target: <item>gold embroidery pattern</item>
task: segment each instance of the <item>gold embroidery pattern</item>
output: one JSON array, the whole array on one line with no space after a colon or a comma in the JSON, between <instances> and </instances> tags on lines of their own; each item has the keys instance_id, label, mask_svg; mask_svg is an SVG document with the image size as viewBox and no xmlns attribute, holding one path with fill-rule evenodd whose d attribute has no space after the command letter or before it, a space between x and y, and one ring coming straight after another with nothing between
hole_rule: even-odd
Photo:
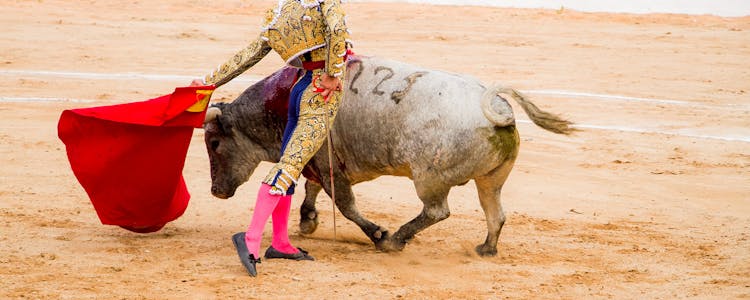
<instances>
[{"instance_id":1,"label":"gold embroidery pattern","mask_svg":"<svg viewBox=\"0 0 750 300\"><path fill-rule=\"evenodd\" d=\"M326 73L337 77L343 75L344 63L344 57L347 49L348 31L345 23L344 12L341 6L340 0L327 0L316 5L315 1L302 3L296 0L288 0L280 2L276 10L269 10L266 14L266 20L261 35L281 57L289 64L296 67L300 67L299 55L321 48L326 48L324 58L314 58L314 60L326 60Z\"/></svg>"},{"instance_id":2,"label":"gold embroidery pattern","mask_svg":"<svg viewBox=\"0 0 750 300\"><path fill-rule=\"evenodd\" d=\"M268 184L272 184L280 170L283 170L296 181L299 177L303 168L307 163L317 152L326 140L328 132L327 124L333 124L337 112L343 95L341 91L331 93L327 106L323 97L318 93L314 91L315 89L312 84L304 90L300 105L299 119L296 127L280 160L270 171L263 182ZM324 70L315 70L312 76L318 76L322 74ZM326 117L329 117L329 123L326 122Z\"/></svg>"},{"instance_id":3,"label":"gold embroidery pattern","mask_svg":"<svg viewBox=\"0 0 750 300\"><path fill-rule=\"evenodd\" d=\"M238 76L246 70L254 65L270 52L271 48L264 40L258 39L237 53L228 61L221 65L214 71L203 79L207 85L215 85L217 88Z\"/></svg>"},{"instance_id":4,"label":"gold embroidery pattern","mask_svg":"<svg viewBox=\"0 0 750 300\"><path fill-rule=\"evenodd\" d=\"M326 60L326 72L330 75L336 77L342 76L345 68L344 59L348 48L347 41L349 35L345 20L345 14L341 5L340 0L326 1L322 4L322 11L325 18L329 34L326 37L330 40L326 40L328 57Z\"/></svg>"}]
</instances>

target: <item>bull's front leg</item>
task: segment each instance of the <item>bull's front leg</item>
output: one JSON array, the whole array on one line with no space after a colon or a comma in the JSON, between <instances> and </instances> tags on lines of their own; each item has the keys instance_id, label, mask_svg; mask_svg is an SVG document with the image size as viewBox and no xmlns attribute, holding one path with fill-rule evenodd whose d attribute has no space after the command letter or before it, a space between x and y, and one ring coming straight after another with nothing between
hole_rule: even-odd
<instances>
[{"instance_id":1,"label":"bull's front leg","mask_svg":"<svg viewBox=\"0 0 750 300\"><path fill-rule=\"evenodd\" d=\"M305 198L300 208L300 221L299 226L301 234L311 234L315 232L319 223L318 218L318 212L316 209L316 200L317 196L322 189L322 186L315 182L310 180L306 180L305 187Z\"/></svg>"},{"instance_id":2,"label":"bull's front leg","mask_svg":"<svg viewBox=\"0 0 750 300\"><path fill-rule=\"evenodd\" d=\"M355 204L355 199L350 185L347 184L336 178L335 183L336 199L335 203L340 212L348 219L358 225L371 241L377 245L383 240L388 238L388 231L378 225L373 223L362 216L359 212ZM326 189L327 192L331 193Z\"/></svg>"},{"instance_id":3,"label":"bull's front leg","mask_svg":"<svg viewBox=\"0 0 750 300\"><path fill-rule=\"evenodd\" d=\"M357 224L370 240L377 245L383 240L387 239L389 235L388 231L384 228L370 221L362 216L357 209L354 194L352 190L350 182L340 170L335 168L334 172L335 190L336 194L335 201L336 206L342 214L348 219ZM322 185L327 194L331 196L330 179L330 175L326 172L321 172ZM327 160L322 160L321 165L328 169L328 164Z\"/></svg>"}]
</instances>

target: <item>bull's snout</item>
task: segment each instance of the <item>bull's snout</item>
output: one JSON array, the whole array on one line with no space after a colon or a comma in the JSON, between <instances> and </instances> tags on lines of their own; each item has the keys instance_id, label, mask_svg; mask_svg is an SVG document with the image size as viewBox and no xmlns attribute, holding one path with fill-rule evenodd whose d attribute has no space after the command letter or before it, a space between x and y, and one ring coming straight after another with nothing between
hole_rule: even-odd
<instances>
[{"instance_id":1,"label":"bull's snout","mask_svg":"<svg viewBox=\"0 0 750 300\"><path fill-rule=\"evenodd\" d=\"M220 188L214 185L214 186L211 187L211 193L216 197L222 199L227 199L233 196L234 194L234 192L229 192L221 190Z\"/></svg>"}]
</instances>

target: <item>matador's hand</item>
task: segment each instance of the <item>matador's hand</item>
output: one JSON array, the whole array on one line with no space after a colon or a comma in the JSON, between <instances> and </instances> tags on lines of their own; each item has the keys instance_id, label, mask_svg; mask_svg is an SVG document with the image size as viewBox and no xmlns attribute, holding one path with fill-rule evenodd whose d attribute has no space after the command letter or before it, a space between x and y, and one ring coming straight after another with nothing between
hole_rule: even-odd
<instances>
[{"instance_id":1,"label":"matador's hand","mask_svg":"<svg viewBox=\"0 0 750 300\"><path fill-rule=\"evenodd\" d=\"M197 86L204 86L206 85L203 81L202 79L195 79L191 82L190 87Z\"/></svg>"},{"instance_id":2,"label":"matador's hand","mask_svg":"<svg viewBox=\"0 0 750 300\"><path fill-rule=\"evenodd\" d=\"M323 97L327 97L332 91L341 91L342 86L341 81L338 77L329 76L328 74L324 74L320 77L321 81L320 83L322 90L320 93Z\"/></svg>"}]
</instances>

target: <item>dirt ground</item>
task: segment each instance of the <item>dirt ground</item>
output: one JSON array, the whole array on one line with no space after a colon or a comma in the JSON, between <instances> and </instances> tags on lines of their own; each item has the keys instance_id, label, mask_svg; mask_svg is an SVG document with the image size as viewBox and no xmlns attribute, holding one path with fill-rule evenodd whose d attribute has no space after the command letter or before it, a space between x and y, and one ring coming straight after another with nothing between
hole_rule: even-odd
<instances>
[{"instance_id":1,"label":"dirt ground","mask_svg":"<svg viewBox=\"0 0 750 300\"><path fill-rule=\"evenodd\" d=\"M155 234L142 235L100 224L92 205L72 174L55 127L63 109L143 100L167 93L214 68L258 34L262 11L276 1L41 1L16 1L0 4L0 113L0 298L208 299L289 298L576 299L580 298L713 299L750 299L750 18L723 18L708 16L599 14L546 10L394 4L346 4L357 52L475 76L486 82L498 81L529 92L538 105L581 124L584 130L570 137L552 134L527 123L519 123L523 148L502 194L507 218L496 258L479 258L472 248L485 240L486 228L473 183L451 190L451 217L423 231L400 253L379 253L357 227L337 213L338 241L333 241L333 218L330 199L320 195L321 225L312 236L301 236L297 230L298 208L292 208L291 225L292 242L311 251L316 262L263 261L258 278L248 277L239 262L229 237L248 225L259 181L271 164L263 163L232 199L220 200L210 194L209 167L200 129L195 131L184 174L193 197L185 215ZM407 178L384 177L354 187L362 213L377 223L393 230L419 213L421 204ZM243 77L216 92L215 100L233 100L251 80L271 73L283 63L272 54ZM546 92L557 90L627 96L639 99L566 95ZM65 101L19 102L19 97L61 98ZM145 79L137 74L181 75ZM300 205L303 193L296 194L293 207ZM271 243L268 225L263 246ZM519 119L527 118L516 106Z\"/></svg>"}]
</instances>

